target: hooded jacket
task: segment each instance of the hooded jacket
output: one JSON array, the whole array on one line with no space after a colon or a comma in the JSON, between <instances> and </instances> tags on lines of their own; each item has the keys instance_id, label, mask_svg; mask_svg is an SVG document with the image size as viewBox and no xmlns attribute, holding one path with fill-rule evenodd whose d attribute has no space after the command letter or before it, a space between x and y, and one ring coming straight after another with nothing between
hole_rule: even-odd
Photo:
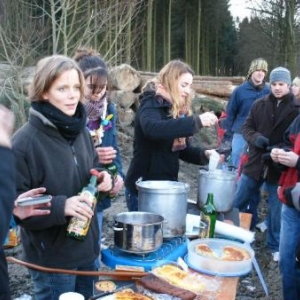
<instances>
[{"instance_id":1,"label":"hooded jacket","mask_svg":"<svg viewBox=\"0 0 300 300\"><path fill-rule=\"evenodd\" d=\"M13 135L13 150L15 154L17 171L16 178L18 195L33 188L46 187L46 193L52 195L50 214L45 216L33 217L20 221L24 257L26 261L47 267L72 269L85 264L93 262L99 255L97 214L92 218L90 228L84 242L65 236L70 217L64 216L64 210L66 199L78 194L89 181L90 177L90 169L98 166L98 160L90 134L86 128L81 131L72 143L63 137L54 125L42 115L31 108L28 122Z\"/></svg>"}]
</instances>

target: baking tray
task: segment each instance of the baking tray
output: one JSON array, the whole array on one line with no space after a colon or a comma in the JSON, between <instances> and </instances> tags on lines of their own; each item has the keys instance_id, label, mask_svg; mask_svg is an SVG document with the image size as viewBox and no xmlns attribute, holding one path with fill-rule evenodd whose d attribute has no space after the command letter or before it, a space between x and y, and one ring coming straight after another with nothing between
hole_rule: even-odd
<instances>
[{"instance_id":1,"label":"baking tray","mask_svg":"<svg viewBox=\"0 0 300 300\"><path fill-rule=\"evenodd\" d=\"M248 245L233 241L224 239L209 238L207 239L197 239L189 242L188 247L188 254L184 257L185 261L190 268L194 270L205 274L226 277L235 277L245 275L249 273L252 269L252 260L254 256L254 252ZM247 250L251 258L246 260L240 261L226 261L218 260L214 258L206 257L200 255L195 252L195 248L197 244L203 244L201 243L206 244L214 251L219 254L225 246L235 246Z\"/></svg>"}]
</instances>

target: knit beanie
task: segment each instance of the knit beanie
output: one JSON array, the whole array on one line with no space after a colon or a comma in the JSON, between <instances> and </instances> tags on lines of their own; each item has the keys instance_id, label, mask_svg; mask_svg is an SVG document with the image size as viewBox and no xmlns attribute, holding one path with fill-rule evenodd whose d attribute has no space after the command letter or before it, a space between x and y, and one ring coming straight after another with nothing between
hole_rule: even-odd
<instances>
[{"instance_id":1,"label":"knit beanie","mask_svg":"<svg viewBox=\"0 0 300 300\"><path fill-rule=\"evenodd\" d=\"M300 87L300 77L295 77L292 83L292 85L296 85L296 86Z\"/></svg>"},{"instance_id":2,"label":"knit beanie","mask_svg":"<svg viewBox=\"0 0 300 300\"><path fill-rule=\"evenodd\" d=\"M247 80L251 77L252 73L258 70L263 70L266 74L268 71L268 64L266 60L262 58L258 58L253 60L252 61L250 65L248 73L246 77L246 81Z\"/></svg>"},{"instance_id":3,"label":"knit beanie","mask_svg":"<svg viewBox=\"0 0 300 300\"><path fill-rule=\"evenodd\" d=\"M283 67L278 67L274 69L273 69L270 74L270 83L277 82L283 82L289 85L291 85L291 75L289 70Z\"/></svg>"}]
</instances>

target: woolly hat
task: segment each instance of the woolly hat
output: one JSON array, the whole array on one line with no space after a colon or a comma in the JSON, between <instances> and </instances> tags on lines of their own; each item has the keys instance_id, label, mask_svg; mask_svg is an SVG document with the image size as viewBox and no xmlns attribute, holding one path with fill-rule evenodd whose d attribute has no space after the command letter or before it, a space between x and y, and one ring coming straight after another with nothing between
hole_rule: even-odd
<instances>
[{"instance_id":1,"label":"woolly hat","mask_svg":"<svg viewBox=\"0 0 300 300\"><path fill-rule=\"evenodd\" d=\"M292 85L296 85L296 86L300 87L300 77L295 77L292 83Z\"/></svg>"},{"instance_id":2,"label":"woolly hat","mask_svg":"<svg viewBox=\"0 0 300 300\"><path fill-rule=\"evenodd\" d=\"M246 81L247 80L251 77L252 73L258 70L263 70L266 74L268 71L268 64L266 60L262 58L258 58L253 60L252 61L250 65L248 73L246 77Z\"/></svg>"},{"instance_id":3,"label":"woolly hat","mask_svg":"<svg viewBox=\"0 0 300 300\"><path fill-rule=\"evenodd\" d=\"M278 67L274 69L273 69L270 74L270 83L275 82L283 82L289 85L291 85L291 75L289 70L283 67Z\"/></svg>"}]
</instances>

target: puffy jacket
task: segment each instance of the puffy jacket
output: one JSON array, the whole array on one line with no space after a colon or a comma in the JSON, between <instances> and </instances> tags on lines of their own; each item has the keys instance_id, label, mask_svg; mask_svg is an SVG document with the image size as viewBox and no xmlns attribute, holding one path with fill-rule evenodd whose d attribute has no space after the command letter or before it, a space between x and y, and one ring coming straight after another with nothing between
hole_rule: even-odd
<instances>
[{"instance_id":1,"label":"puffy jacket","mask_svg":"<svg viewBox=\"0 0 300 300\"><path fill-rule=\"evenodd\" d=\"M265 84L258 86L254 86L251 80L248 80L236 88L233 92L229 100L226 111L227 115L226 119L222 122L222 126L229 132L236 133L242 133L242 127L245 121L254 102L258 99L262 98L270 93L269 85Z\"/></svg>"}]
</instances>

